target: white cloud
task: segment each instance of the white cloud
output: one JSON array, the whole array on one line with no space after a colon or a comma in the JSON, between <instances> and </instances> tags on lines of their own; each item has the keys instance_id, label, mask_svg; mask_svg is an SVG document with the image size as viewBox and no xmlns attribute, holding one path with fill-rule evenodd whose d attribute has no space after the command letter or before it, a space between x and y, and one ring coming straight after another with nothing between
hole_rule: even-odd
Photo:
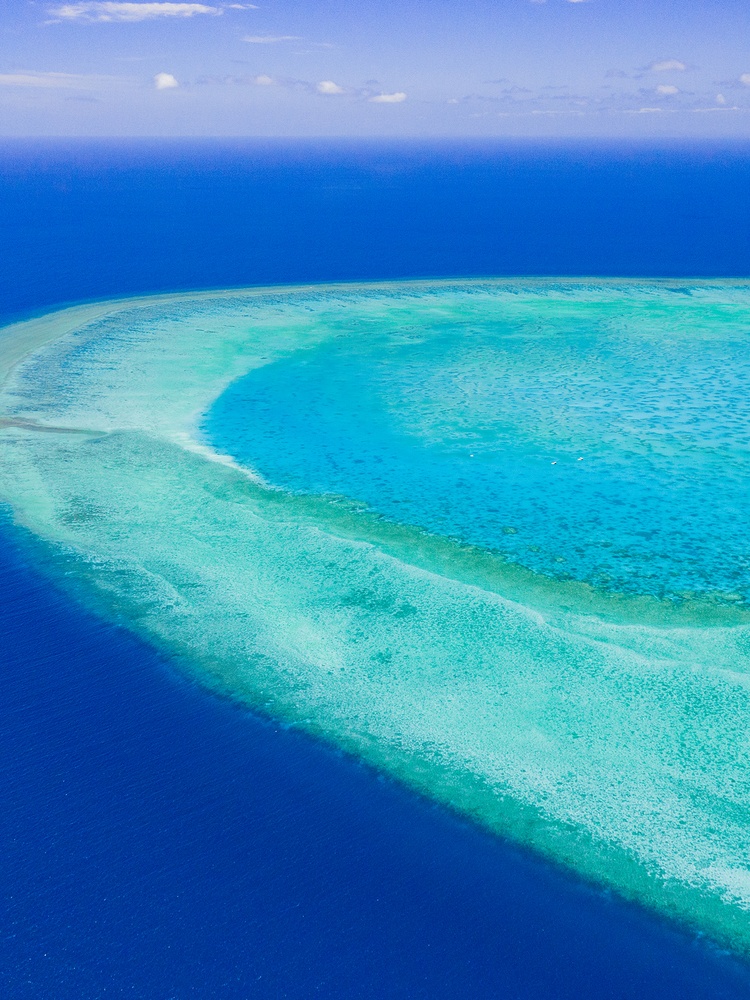
<instances>
[{"instance_id":1,"label":"white cloud","mask_svg":"<svg viewBox=\"0 0 750 1000\"><path fill-rule=\"evenodd\" d=\"M176 78L171 74L164 72L160 72L154 76L154 84L157 90L162 90L173 89L179 87L179 84Z\"/></svg>"},{"instance_id":2,"label":"white cloud","mask_svg":"<svg viewBox=\"0 0 750 1000\"><path fill-rule=\"evenodd\" d=\"M743 73L739 78L740 82L746 86L750 86L750 73Z\"/></svg>"},{"instance_id":3,"label":"white cloud","mask_svg":"<svg viewBox=\"0 0 750 1000\"><path fill-rule=\"evenodd\" d=\"M318 82L317 89L318 93L325 95L338 95L344 93L344 89L333 81L329 80Z\"/></svg>"},{"instance_id":4,"label":"white cloud","mask_svg":"<svg viewBox=\"0 0 750 1000\"><path fill-rule=\"evenodd\" d=\"M35 72L31 71L12 74L0 74L0 86L54 89L75 89L86 88L107 78L99 77L50 72Z\"/></svg>"},{"instance_id":5,"label":"white cloud","mask_svg":"<svg viewBox=\"0 0 750 1000\"><path fill-rule=\"evenodd\" d=\"M407 94L403 92L396 92L389 94L381 94L369 98L370 102L375 103L401 103L407 99Z\"/></svg>"},{"instance_id":6,"label":"white cloud","mask_svg":"<svg viewBox=\"0 0 750 1000\"><path fill-rule=\"evenodd\" d=\"M723 94L719 93L715 97L716 104L721 106L726 105L726 99Z\"/></svg>"},{"instance_id":7,"label":"white cloud","mask_svg":"<svg viewBox=\"0 0 750 1000\"><path fill-rule=\"evenodd\" d=\"M653 72L664 72L675 71L682 72L687 70L687 65L681 61L676 59L666 59L668 60L657 61L651 64L648 69Z\"/></svg>"},{"instance_id":8,"label":"white cloud","mask_svg":"<svg viewBox=\"0 0 750 1000\"><path fill-rule=\"evenodd\" d=\"M731 106L707 107L695 108L692 110L696 113L719 113L724 112L728 113L737 112L746 113L746 109L741 108L736 105Z\"/></svg>"},{"instance_id":9,"label":"white cloud","mask_svg":"<svg viewBox=\"0 0 750 1000\"><path fill-rule=\"evenodd\" d=\"M274 80L269 75L262 74L255 77L254 81L256 85L265 86L270 86L274 84Z\"/></svg>"},{"instance_id":10,"label":"white cloud","mask_svg":"<svg viewBox=\"0 0 750 1000\"><path fill-rule=\"evenodd\" d=\"M659 95L666 96L671 96L675 95L679 93L679 88L673 85L660 85L656 87L656 91Z\"/></svg>"},{"instance_id":11,"label":"white cloud","mask_svg":"<svg viewBox=\"0 0 750 1000\"><path fill-rule=\"evenodd\" d=\"M291 36L287 35L283 36L272 36L246 36L241 39L244 42L252 44L273 44L291 41L296 41L300 40L300 36Z\"/></svg>"},{"instance_id":12,"label":"white cloud","mask_svg":"<svg viewBox=\"0 0 750 1000\"><path fill-rule=\"evenodd\" d=\"M51 13L57 18L63 20L76 20L86 22L122 22L133 23L157 18L170 17L188 18L197 15L222 15L223 9L199 3L157 2L114 2L114 0L84 0L84 2L64 4L51 9Z\"/></svg>"}]
</instances>

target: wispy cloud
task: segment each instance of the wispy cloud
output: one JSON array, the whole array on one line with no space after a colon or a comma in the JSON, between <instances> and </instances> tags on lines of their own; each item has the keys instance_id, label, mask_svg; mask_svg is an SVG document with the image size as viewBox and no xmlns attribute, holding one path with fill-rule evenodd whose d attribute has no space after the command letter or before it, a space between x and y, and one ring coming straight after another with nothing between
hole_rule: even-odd
<instances>
[{"instance_id":1,"label":"wispy cloud","mask_svg":"<svg viewBox=\"0 0 750 1000\"><path fill-rule=\"evenodd\" d=\"M679 93L679 88L673 85L660 85L656 87L656 91L659 95L666 96L673 96Z\"/></svg>"},{"instance_id":2,"label":"wispy cloud","mask_svg":"<svg viewBox=\"0 0 750 1000\"><path fill-rule=\"evenodd\" d=\"M750 73L743 73L739 78L740 83L746 86L750 86Z\"/></svg>"},{"instance_id":3,"label":"wispy cloud","mask_svg":"<svg viewBox=\"0 0 750 1000\"><path fill-rule=\"evenodd\" d=\"M731 106L703 107L694 108L693 113L738 113L747 114L747 108L742 108L736 105Z\"/></svg>"},{"instance_id":4,"label":"wispy cloud","mask_svg":"<svg viewBox=\"0 0 750 1000\"><path fill-rule=\"evenodd\" d=\"M113 22L123 22L132 23L161 18L188 18L198 15L222 15L223 8L200 3L160 2L115 2L115 0L84 0L84 2L63 4L52 8L49 12L57 19L63 21L76 21L92 23Z\"/></svg>"},{"instance_id":5,"label":"wispy cloud","mask_svg":"<svg viewBox=\"0 0 750 1000\"><path fill-rule=\"evenodd\" d=\"M252 44L274 44L292 41L296 41L300 40L300 36L282 35L277 36L267 35L262 36L258 35L244 36L241 41Z\"/></svg>"},{"instance_id":6,"label":"wispy cloud","mask_svg":"<svg viewBox=\"0 0 750 1000\"><path fill-rule=\"evenodd\" d=\"M394 93L385 93L373 96L369 98L369 101L373 103L385 103L390 104L397 103L401 103L407 99L407 94L404 92L396 92Z\"/></svg>"},{"instance_id":7,"label":"wispy cloud","mask_svg":"<svg viewBox=\"0 0 750 1000\"><path fill-rule=\"evenodd\" d=\"M328 95L339 95L344 93L344 89L333 81L328 80L318 82L316 89L319 94Z\"/></svg>"},{"instance_id":8,"label":"wispy cloud","mask_svg":"<svg viewBox=\"0 0 750 1000\"><path fill-rule=\"evenodd\" d=\"M0 74L0 86L7 87L37 88L50 89L83 89L100 84L113 78L90 75L83 75L49 72L41 72L27 71L10 74Z\"/></svg>"},{"instance_id":9,"label":"wispy cloud","mask_svg":"<svg viewBox=\"0 0 750 1000\"><path fill-rule=\"evenodd\" d=\"M179 88L179 83L174 75L164 72L159 72L154 77L154 85L157 90L164 90Z\"/></svg>"},{"instance_id":10,"label":"wispy cloud","mask_svg":"<svg viewBox=\"0 0 750 1000\"><path fill-rule=\"evenodd\" d=\"M683 62L677 59L672 58L654 62L647 67L647 69L652 72L668 72L672 71L683 72L687 70L687 65Z\"/></svg>"}]
</instances>

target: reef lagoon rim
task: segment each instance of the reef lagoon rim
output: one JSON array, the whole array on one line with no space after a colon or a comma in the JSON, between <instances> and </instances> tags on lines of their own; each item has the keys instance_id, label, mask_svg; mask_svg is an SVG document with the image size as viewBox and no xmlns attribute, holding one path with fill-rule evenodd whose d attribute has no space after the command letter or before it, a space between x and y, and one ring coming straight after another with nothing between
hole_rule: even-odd
<instances>
[{"instance_id":1,"label":"reef lagoon rim","mask_svg":"<svg viewBox=\"0 0 750 1000\"><path fill-rule=\"evenodd\" d=\"M505 279L313 286L192 293L87 304L13 325L0 332L0 497L37 541L48 570L83 601L189 664L201 682L341 747L452 809L747 956L750 952L750 617L746 512L750 282Z\"/></svg>"}]
</instances>

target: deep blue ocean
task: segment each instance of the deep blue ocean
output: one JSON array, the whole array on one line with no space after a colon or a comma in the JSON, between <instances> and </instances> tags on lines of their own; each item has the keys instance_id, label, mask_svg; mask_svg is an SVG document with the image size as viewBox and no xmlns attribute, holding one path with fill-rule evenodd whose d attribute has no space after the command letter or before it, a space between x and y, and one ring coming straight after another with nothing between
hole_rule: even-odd
<instances>
[{"instance_id":1,"label":"deep blue ocean","mask_svg":"<svg viewBox=\"0 0 750 1000\"><path fill-rule=\"evenodd\" d=\"M7 511L0 519L0 863L4 916L0 931L0 975L4 997L59 1000L121 996L154 1000L213 997L572 998L747 998L750 973L725 955L479 831L311 739L263 720L196 687L172 664L125 631L97 620L57 590L40 571L36 547L12 526ZM295 143L61 143L0 145L0 320L6 322L66 302L164 290L311 281L473 275L750 276L750 147Z\"/></svg>"}]
</instances>

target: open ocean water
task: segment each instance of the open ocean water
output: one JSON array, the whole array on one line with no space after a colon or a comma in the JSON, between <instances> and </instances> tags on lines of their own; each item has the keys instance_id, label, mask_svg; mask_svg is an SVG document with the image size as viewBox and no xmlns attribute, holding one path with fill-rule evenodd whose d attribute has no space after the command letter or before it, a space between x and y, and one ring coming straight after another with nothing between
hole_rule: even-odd
<instances>
[{"instance_id":1,"label":"open ocean water","mask_svg":"<svg viewBox=\"0 0 750 1000\"><path fill-rule=\"evenodd\" d=\"M179 662L83 607L39 571L46 550L12 525L9 510L3 518L0 575L2 861L6 912L0 944L0 968L10 997L461 997L556 998L747 997L750 985L746 967L693 937L492 837L302 733L263 720L189 681ZM67 302L184 289L368 279L522 274L657 277L750 276L750 150L737 147L450 146L270 144L61 144L6 144L0 151L0 317L6 322ZM461 471L393 436L368 403L392 375L367 354L336 341L314 347L301 367L278 362L235 383L213 408L204 429L213 443L291 489L344 493L364 503L397 503L399 493L411 499L410 522L489 546L501 539L511 557L532 521L557 531L566 513L553 493L525 525L524 478L500 482L491 462L484 463L476 505L435 505L435 483L460 496ZM702 541L688 506L668 548L648 564L658 597L662 572L690 591L743 589L745 575L713 549L712 579L682 556ZM605 467L585 481L565 480L583 512L583 543L596 515L596 498L616 508L618 483ZM628 485L634 506L621 512L616 531L631 531L633 565L639 566L637 518L660 503L658 480ZM742 533L742 485L727 480L721 491L722 517ZM351 460L352 449L381 464L380 486L407 470L391 498ZM497 520L481 497L502 489L515 521ZM349 436L334 434L342 383L358 385L354 400L344 397ZM558 576L543 547L524 556L531 570ZM437 341L440 371L454 371L450 330ZM587 580L586 548L579 539L571 575ZM436 419L411 397L403 397L424 422ZM408 357L417 374L436 359ZM280 419L291 395L296 405L288 422ZM616 584L619 564L614 558L607 574ZM260 416L264 434L246 434ZM482 330L473 341L482 365ZM700 516L702 496L690 494Z\"/></svg>"}]
</instances>

